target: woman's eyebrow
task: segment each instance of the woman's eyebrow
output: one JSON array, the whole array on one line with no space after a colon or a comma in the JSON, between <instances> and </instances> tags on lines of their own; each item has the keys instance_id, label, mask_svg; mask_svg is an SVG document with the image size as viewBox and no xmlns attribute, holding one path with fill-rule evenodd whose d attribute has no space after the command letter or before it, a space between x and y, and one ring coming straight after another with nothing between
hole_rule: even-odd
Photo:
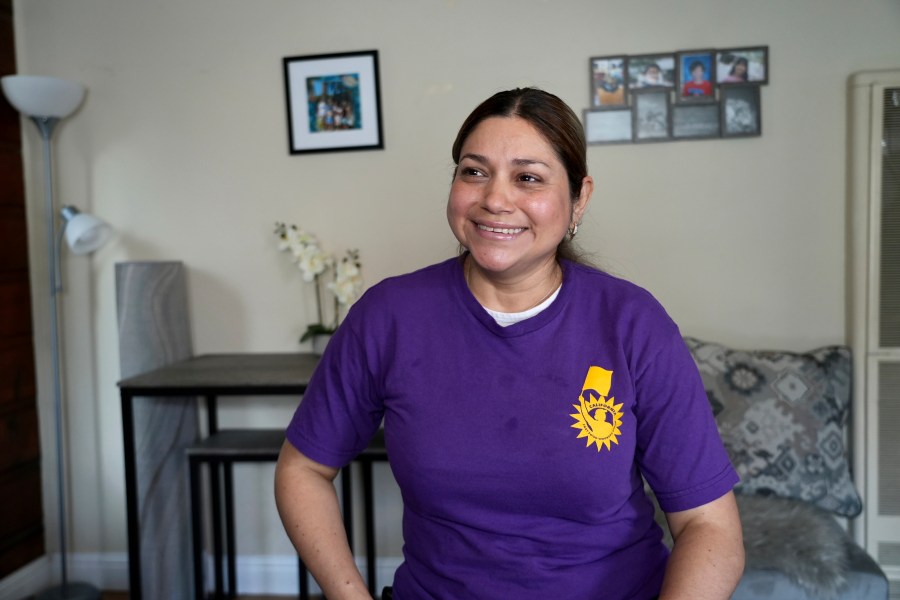
<instances>
[{"instance_id":1,"label":"woman's eyebrow","mask_svg":"<svg viewBox=\"0 0 900 600\"><path fill-rule=\"evenodd\" d=\"M545 167L550 168L548 164L542 160L526 158L516 158L511 161L513 165L522 166L541 165ZM467 159L484 164L489 164L490 162L488 158L482 155L474 153L468 153L460 157L460 161Z\"/></svg>"},{"instance_id":2,"label":"woman's eyebrow","mask_svg":"<svg viewBox=\"0 0 900 600\"><path fill-rule=\"evenodd\" d=\"M539 160L535 159L519 158L512 161L515 165L523 166L538 165L542 165L549 168L549 166L546 162Z\"/></svg>"},{"instance_id":3,"label":"woman's eyebrow","mask_svg":"<svg viewBox=\"0 0 900 600\"><path fill-rule=\"evenodd\" d=\"M467 159L482 163L486 163L488 162L485 156L473 153L468 153L460 157L460 162L465 159Z\"/></svg>"}]
</instances>

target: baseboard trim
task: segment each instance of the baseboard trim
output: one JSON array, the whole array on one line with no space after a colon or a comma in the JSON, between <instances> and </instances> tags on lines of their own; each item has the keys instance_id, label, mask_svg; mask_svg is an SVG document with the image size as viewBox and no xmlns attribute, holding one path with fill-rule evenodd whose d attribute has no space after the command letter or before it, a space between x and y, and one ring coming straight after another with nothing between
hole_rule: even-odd
<instances>
[{"instance_id":1,"label":"baseboard trim","mask_svg":"<svg viewBox=\"0 0 900 600\"><path fill-rule=\"evenodd\" d=\"M297 558L293 555L239 555L236 564L239 594L268 595L288 595L297 593L299 587ZM128 562L126 553L70 553L68 558L69 576L70 581L86 582L102 590L128 590ZM18 600L29 597L59 582L59 555L45 555L22 568L0 581L0 598ZM391 584L396 570L403 561L400 557L377 558L376 569L377 589ZM212 589L212 557L207 557L206 581L208 589ZM321 590L311 576L309 580L311 593L320 594ZM357 559L357 565L365 578L366 572L365 557Z\"/></svg>"},{"instance_id":2,"label":"baseboard trim","mask_svg":"<svg viewBox=\"0 0 900 600\"><path fill-rule=\"evenodd\" d=\"M237 594L270 595L288 595L297 593L299 586L297 557L292 555L283 555L279 556L239 556L236 564L237 574ZM376 560L376 591L380 591L381 588L392 584L395 571L403 561L401 557L383 557ZM366 576L365 557L357 559L357 566L365 579ZM311 594L320 594L321 590L313 579L309 577L310 590ZM207 569L207 583L211 589L211 569Z\"/></svg>"},{"instance_id":3,"label":"baseboard trim","mask_svg":"<svg viewBox=\"0 0 900 600\"><path fill-rule=\"evenodd\" d=\"M26 598L39 592L53 584L53 572L51 558L46 555L35 560L0 580L0 598L15 600Z\"/></svg>"}]
</instances>

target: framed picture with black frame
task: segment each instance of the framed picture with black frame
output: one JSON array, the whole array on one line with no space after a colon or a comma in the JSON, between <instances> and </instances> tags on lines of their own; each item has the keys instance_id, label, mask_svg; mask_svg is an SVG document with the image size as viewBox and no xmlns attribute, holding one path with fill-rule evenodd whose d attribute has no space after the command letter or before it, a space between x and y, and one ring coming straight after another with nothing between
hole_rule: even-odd
<instances>
[{"instance_id":1,"label":"framed picture with black frame","mask_svg":"<svg viewBox=\"0 0 900 600\"><path fill-rule=\"evenodd\" d=\"M768 46L753 47L724 49L716 51L716 81L721 86L735 84L743 84L750 83L760 85L768 84Z\"/></svg>"},{"instance_id":2,"label":"framed picture with black frame","mask_svg":"<svg viewBox=\"0 0 900 600\"><path fill-rule=\"evenodd\" d=\"M715 99L715 72L713 66L715 51L711 49L682 51L676 54L677 87L676 94L678 102L703 102Z\"/></svg>"},{"instance_id":3,"label":"framed picture with black frame","mask_svg":"<svg viewBox=\"0 0 900 600\"><path fill-rule=\"evenodd\" d=\"M720 91L721 130L723 137L740 137L761 136L760 86L756 85L731 85L722 87Z\"/></svg>"},{"instance_id":4,"label":"framed picture with black frame","mask_svg":"<svg viewBox=\"0 0 900 600\"><path fill-rule=\"evenodd\" d=\"M677 104L672 107L672 138L678 140L700 139L717 138L721 136L721 127L719 103L714 101L702 103L696 102L695 103Z\"/></svg>"},{"instance_id":5,"label":"framed picture with black frame","mask_svg":"<svg viewBox=\"0 0 900 600\"><path fill-rule=\"evenodd\" d=\"M286 96L289 149L290 154L376 149L384 148L382 124L377 50L288 57L283 59Z\"/></svg>"},{"instance_id":6,"label":"framed picture with black frame","mask_svg":"<svg viewBox=\"0 0 900 600\"><path fill-rule=\"evenodd\" d=\"M641 91L633 94L633 142L661 141L670 138L671 108L669 90L659 91Z\"/></svg>"},{"instance_id":7,"label":"framed picture with black frame","mask_svg":"<svg viewBox=\"0 0 900 600\"><path fill-rule=\"evenodd\" d=\"M628 108L609 108L601 109L584 109L583 118L587 143L593 145L605 144L628 143L632 142L633 136L632 128L633 124L632 110Z\"/></svg>"}]
</instances>

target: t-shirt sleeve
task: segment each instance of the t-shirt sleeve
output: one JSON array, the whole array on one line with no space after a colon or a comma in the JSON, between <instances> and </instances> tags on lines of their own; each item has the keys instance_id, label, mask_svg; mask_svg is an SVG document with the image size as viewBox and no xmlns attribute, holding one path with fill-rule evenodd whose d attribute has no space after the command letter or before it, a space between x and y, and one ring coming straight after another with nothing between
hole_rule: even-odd
<instances>
[{"instance_id":1,"label":"t-shirt sleeve","mask_svg":"<svg viewBox=\"0 0 900 600\"><path fill-rule=\"evenodd\" d=\"M365 347L357 328L361 312L355 305L330 341L311 379L307 389L286 431L286 438L296 449L316 462L336 468L344 467L366 447L380 425L384 411L367 358L371 350Z\"/></svg>"},{"instance_id":2,"label":"t-shirt sleeve","mask_svg":"<svg viewBox=\"0 0 900 600\"><path fill-rule=\"evenodd\" d=\"M638 439L637 460L642 473L655 492L661 508L670 513L694 508L715 500L730 491L739 480L721 440L697 367L677 328L673 325L666 339L656 346L659 350L641 366L635 380L637 404Z\"/></svg>"}]
</instances>

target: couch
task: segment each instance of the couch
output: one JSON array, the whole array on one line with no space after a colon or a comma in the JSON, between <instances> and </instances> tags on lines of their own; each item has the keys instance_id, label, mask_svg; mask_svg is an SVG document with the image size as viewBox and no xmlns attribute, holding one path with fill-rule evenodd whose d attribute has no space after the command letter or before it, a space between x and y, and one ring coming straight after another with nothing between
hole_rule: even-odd
<instances>
[{"instance_id":1,"label":"couch","mask_svg":"<svg viewBox=\"0 0 900 600\"><path fill-rule=\"evenodd\" d=\"M828 346L805 353L773 351L743 351L688 337L686 341L698 367L723 440L742 482L735 488L744 532L746 569L732 600L887 600L889 582L874 560L851 539L844 526L863 511L862 501L852 481L846 441L851 405L851 354L846 346Z\"/></svg>"}]
</instances>

